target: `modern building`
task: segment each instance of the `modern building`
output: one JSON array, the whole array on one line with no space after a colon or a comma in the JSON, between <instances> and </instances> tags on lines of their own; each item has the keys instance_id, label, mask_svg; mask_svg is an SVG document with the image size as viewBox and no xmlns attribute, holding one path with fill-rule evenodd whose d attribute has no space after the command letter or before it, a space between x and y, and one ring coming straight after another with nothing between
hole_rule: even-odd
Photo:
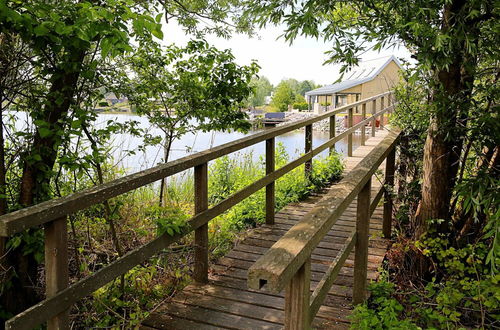
<instances>
[{"instance_id":1,"label":"modern building","mask_svg":"<svg viewBox=\"0 0 500 330\"><path fill-rule=\"evenodd\" d=\"M345 73L342 81L334 84L325 86L306 92L306 99L309 104L309 109L318 114L352 103L365 98L380 94L393 88L399 81L399 71L402 70L402 66L394 56L388 56L364 61L360 61L358 66Z\"/></svg>"}]
</instances>

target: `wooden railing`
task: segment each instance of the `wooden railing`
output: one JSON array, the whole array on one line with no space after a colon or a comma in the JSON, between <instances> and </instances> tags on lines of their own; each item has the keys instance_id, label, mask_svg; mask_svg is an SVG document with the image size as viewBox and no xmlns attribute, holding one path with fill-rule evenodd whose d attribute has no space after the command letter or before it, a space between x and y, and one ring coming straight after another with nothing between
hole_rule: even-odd
<instances>
[{"instance_id":1,"label":"wooden railing","mask_svg":"<svg viewBox=\"0 0 500 330\"><path fill-rule=\"evenodd\" d=\"M69 309L73 304L146 260L180 239L190 232L195 231L195 261L194 278L197 282L204 283L208 282L208 222L260 189L266 187L266 223L270 224L274 223L275 204L274 181L304 163L307 173L311 171L313 157L327 149L333 150L335 143L347 136L349 153L352 154L352 134L361 128L363 145L365 127L372 122L372 135L375 135L375 120L393 109L393 105L385 106L384 99L390 99L391 93L387 92L370 98L353 103L313 118L266 130L238 140L127 176L112 181L68 196L41 203L0 217L0 236L8 237L25 230L43 225L45 233L45 261L46 299L8 320L5 325L7 329L30 329L46 321L49 329L63 329L69 327ZM170 236L166 233L138 248L129 252L91 275L69 286L68 259L67 216L78 211L191 168L194 168L195 192L195 214L181 233ZM266 143L266 175L253 183L208 209L208 162L215 159L263 141ZM274 162L275 137L305 126L305 154L282 167L276 170ZM312 149L312 123L330 118L330 139L317 148ZM335 136L335 114L348 111L348 121L352 125L344 132ZM363 121L352 126L353 111L354 107L363 107ZM366 119L366 104L371 104L372 115Z\"/></svg>"},{"instance_id":2,"label":"wooden railing","mask_svg":"<svg viewBox=\"0 0 500 330\"><path fill-rule=\"evenodd\" d=\"M387 185L393 185L395 154L395 147L400 132L393 130L352 170L308 213L250 267L248 275L248 286L253 289L264 290L274 293L278 293L285 289L285 329L308 329L350 253L355 249L353 303L361 303L365 298L367 275L369 221L383 194L387 195L384 199L383 232L386 237L390 237L392 205L388 193ZM348 238L311 295L310 289L311 255L318 244L331 229L337 220L357 196L356 228ZM385 173L385 184L380 187L372 201L370 197L372 176L386 158Z\"/></svg>"}]
</instances>

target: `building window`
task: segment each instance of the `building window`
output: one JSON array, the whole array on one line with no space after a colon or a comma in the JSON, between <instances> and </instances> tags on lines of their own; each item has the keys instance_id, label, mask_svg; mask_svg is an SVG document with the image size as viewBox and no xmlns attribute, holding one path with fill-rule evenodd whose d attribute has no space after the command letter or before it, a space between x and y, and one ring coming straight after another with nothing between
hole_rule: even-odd
<instances>
[{"instance_id":1,"label":"building window","mask_svg":"<svg viewBox=\"0 0 500 330\"><path fill-rule=\"evenodd\" d=\"M347 104L347 96L345 95L338 95L337 98L336 103L337 107L339 107L343 106Z\"/></svg>"}]
</instances>

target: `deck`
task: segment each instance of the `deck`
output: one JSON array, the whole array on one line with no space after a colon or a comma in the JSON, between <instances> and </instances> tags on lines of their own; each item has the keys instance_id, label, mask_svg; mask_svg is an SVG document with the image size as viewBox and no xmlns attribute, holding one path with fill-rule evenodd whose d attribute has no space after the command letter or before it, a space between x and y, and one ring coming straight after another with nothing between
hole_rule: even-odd
<instances>
[{"instance_id":1,"label":"deck","mask_svg":"<svg viewBox=\"0 0 500 330\"><path fill-rule=\"evenodd\" d=\"M245 236L227 255L210 267L210 284L202 285L191 284L181 292L155 310L142 324L142 329L282 329L284 321L284 293L276 295L248 289L246 281L248 268L261 256L289 229L321 199L335 184L320 193L311 196L302 202L289 205L276 214L275 225L264 225L249 231ZM352 310L351 299L352 295L354 252L352 252L340 272L323 305L318 312L312 326L318 329L345 329L349 327L349 316ZM311 290L313 290L327 269L330 262L335 258L351 232L355 230L356 214L356 199L339 219L312 254L311 277ZM381 237L383 203L379 203L371 218L368 264L368 281L376 279L389 242ZM376 136L368 139L365 146L358 147L353 153L353 157L346 157L346 171L351 171L388 133L384 130L378 130ZM372 199L379 188L382 180L372 179Z\"/></svg>"}]
</instances>

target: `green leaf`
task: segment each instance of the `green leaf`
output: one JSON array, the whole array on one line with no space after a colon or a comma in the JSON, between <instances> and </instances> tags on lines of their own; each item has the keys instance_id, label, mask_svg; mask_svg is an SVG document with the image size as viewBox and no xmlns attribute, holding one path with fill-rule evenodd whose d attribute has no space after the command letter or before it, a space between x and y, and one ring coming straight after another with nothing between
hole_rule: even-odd
<instances>
[{"instance_id":1,"label":"green leaf","mask_svg":"<svg viewBox=\"0 0 500 330\"><path fill-rule=\"evenodd\" d=\"M54 134L53 133L52 130L49 129L44 127L40 127L39 129L39 133L42 138L45 138L50 136Z\"/></svg>"},{"instance_id":2,"label":"green leaf","mask_svg":"<svg viewBox=\"0 0 500 330\"><path fill-rule=\"evenodd\" d=\"M38 26L34 28L34 31L35 35L40 36L44 36L48 34L49 34L50 30L46 28L46 27L42 25L38 25Z\"/></svg>"}]
</instances>

